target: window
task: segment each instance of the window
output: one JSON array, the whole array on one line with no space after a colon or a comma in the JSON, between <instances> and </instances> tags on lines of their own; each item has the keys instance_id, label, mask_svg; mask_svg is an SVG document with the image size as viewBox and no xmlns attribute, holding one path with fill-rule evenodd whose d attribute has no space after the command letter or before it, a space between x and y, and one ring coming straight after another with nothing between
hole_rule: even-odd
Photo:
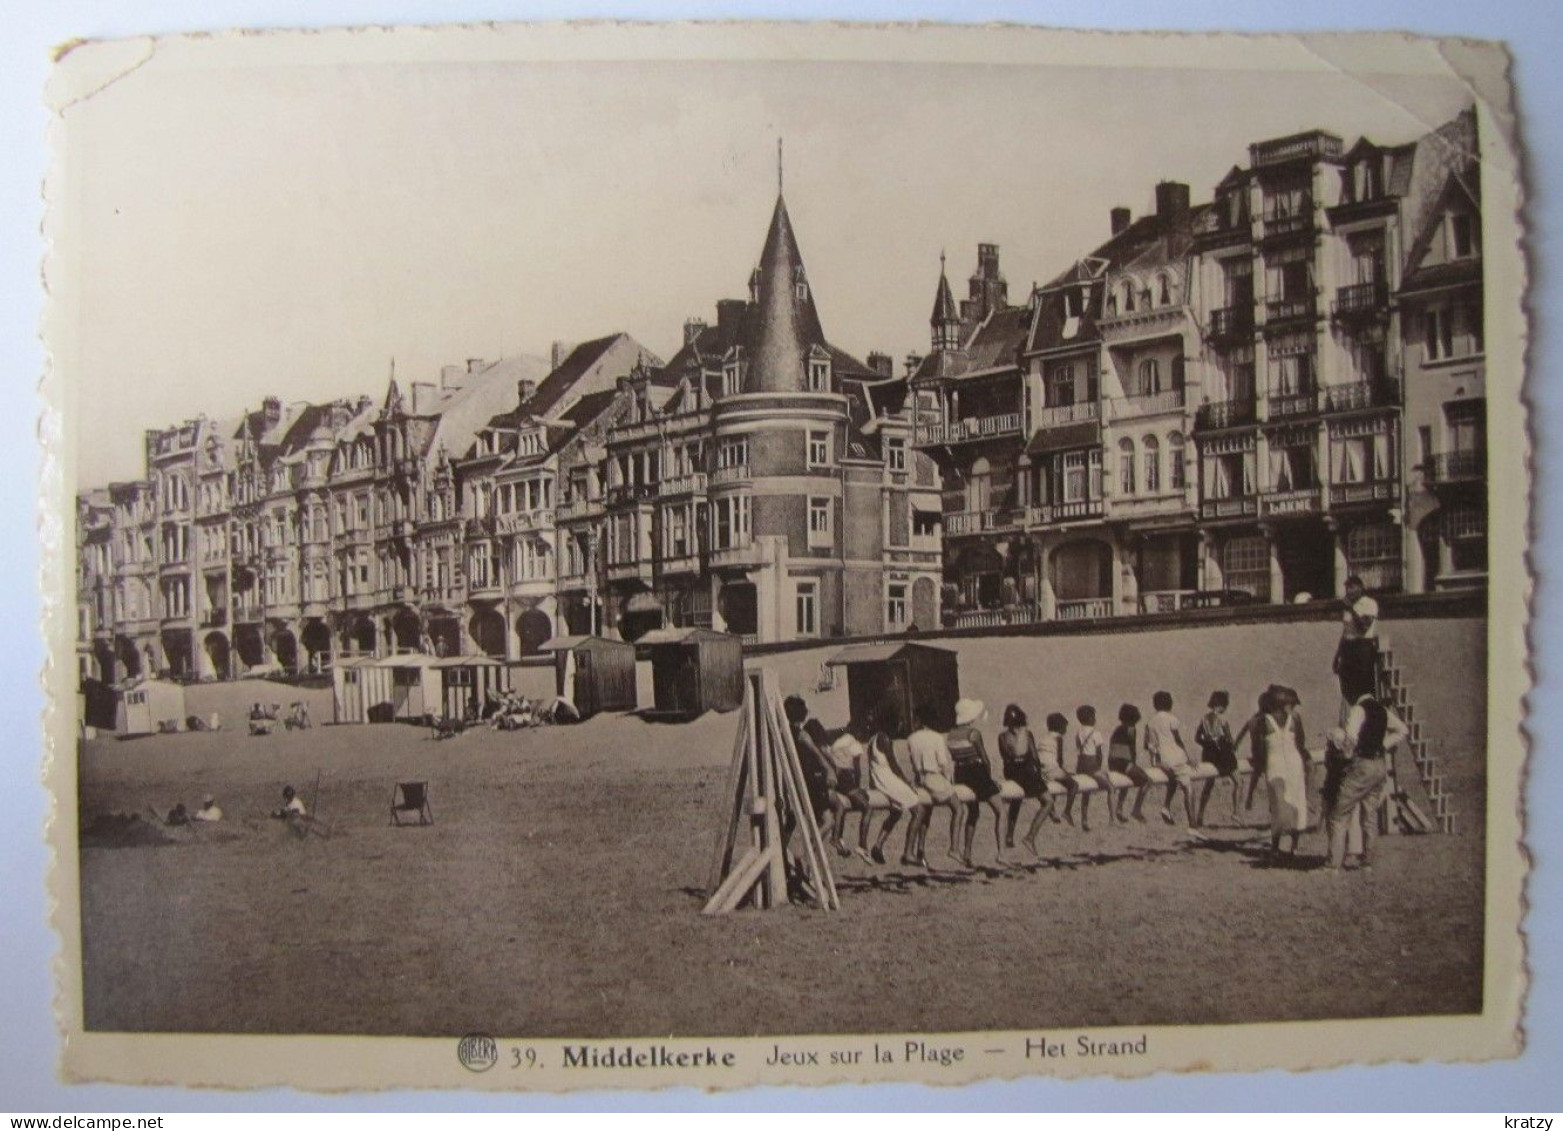
<instances>
[{"instance_id":1,"label":"window","mask_svg":"<svg viewBox=\"0 0 1563 1131\"><path fill-rule=\"evenodd\" d=\"M1047 374L1045 393L1047 407L1054 407L1072 404L1075 398L1075 377L1073 365L1064 364L1050 368Z\"/></svg>"},{"instance_id":2,"label":"window","mask_svg":"<svg viewBox=\"0 0 1563 1131\"><path fill-rule=\"evenodd\" d=\"M973 463L967 484L967 510L973 512L987 510L991 499L991 469L986 457L980 457Z\"/></svg>"},{"instance_id":3,"label":"window","mask_svg":"<svg viewBox=\"0 0 1563 1131\"><path fill-rule=\"evenodd\" d=\"M907 585L898 583L887 586L886 611L886 630L893 631L904 629L908 623L907 608Z\"/></svg>"},{"instance_id":4,"label":"window","mask_svg":"<svg viewBox=\"0 0 1563 1131\"><path fill-rule=\"evenodd\" d=\"M1484 445L1483 403L1479 401L1465 401L1446 404L1445 409L1446 432L1449 447L1450 452L1473 453L1481 451Z\"/></svg>"},{"instance_id":5,"label":"window","mask_svg":"<svg viewBox=\"0 0 1563 1131\"><path fill-rule=\"evenodd\" d=\"M1484 571L1487 567L1487 542L1485 513L1479 506L1467 504L1449 507L1443 514L1443 533L1449 543L1452 568L1457 571Z\"/></svg>"},{"instance_id":6,"label":"window","mask_svg":"<svg viewBox=\"0 0 1563 1131\"><path fill-rule=\"evenodd\" d=\"M810 391L822 392L830 390L831 365L829 360L825 358L810 358L808 362L808 387Z\"/></svg>"},{"instance_id":7,"label":"window","mask_svg":"<svg viewBox=\"0 0 1563 1131\"><path fill-rule=\"evenodd\" d=\"M1252 496L1256 489L1255 483L1257 458L1254 450L1220 453L1206 456L1204 463L1204 491L1207 497L1213 499L1227 499Z\"/></svg>"},{"instance_id":8,"label":"window","mask_svg":"<svg viewBox=\"0 0 1563 1131\"><path fill-rule=\"evenodd\" d=\"M1393 478L1395 463L1391 435L1385 431L1373 434L1332 439L1332 479L1337 484L1353 484L1388 480Z\"/></svg>"},{"instance_id":9,"label":"window","mask_svg":"<svg viewBox=\"0 0 1563 1131\"><path fill-rule=\"evenodd\" d=\"M668 558L675 559L684 557L691 553L688 537L688 514L684 507L676 507L666 510L666 522L664 528L664 553Z\"/></svg>"},{"instance_id":10,"label":"window","mask_svg":"<svg viewBox=\"0 0 1563 1131\"><path fill-rule=\"evenodd\" d=\"M1083 502L1087 497L1087 472L1086 453L1076 451L1067 453L1062 458L1062 474L1063 502Z\"/></svg>"},{"instance_id":11,"label":"window","mask_svg":"<svg viewBox=\"0 0 1563 1131\"><path fill-rule=\"evenodd\" d=\"M1127 496L1135 494L1137 490L1136 475L1136 457L1135 446L1132 440L1126 438L1119 440L1119 490L1121 494Z\"/></svg>"},{"instance_id":12,"label":"window","mask_svg":"<svg viewBox=\"0 0 1563 1131\"><path fill-rule=\"evenodd\" d=\"M1160 459L1159 440L1154 436L1146 436L1144 442L1144 487L1147 494L1157 494L1161 491Z\"/></svg>"},{"instance_id":13,"label":"window","mask_svg":"<svg viewBox=\"0 0 1563 1131\"><path fill-rule=\"evenodd\" d=\"M740 438L723 440L717 447L717 468L722 469L748 466L749 458L748 439Z\"/></svg>"},{"instance_id":14,"label":"window","mask_svg":"<svg viewBox=\"0 0 1563 1131\"><path fill-rule=\"evenodd\" d=\"M1450 257L1457 259L1470 258L1478 253L1477 242L1477 227L1474 216L1469 213L1456 213L1449 216Z\"/></svg>"},{"instance_id":15,"label":"window","mask_svg":"<svg viewBox=\"0 0 1563 1131\"><path fill-rule=\"evenodd\" d=\"M820 431L810 430L807 434L807 465L812 468L828 466L830 451L830 431Z\"/></svg>"},{"instance_id":16,"label":"window","mask_svg":"<svg viewBox=\"0 0 1563 1131\"><path fill-rule=\"evenodd\" d=\"M832 499L828 497L810 497L808 501L808 544L812 547L830 547L832 543Z\"/></svg>"},{"instance_id":17,"label":"window","mask_svg":"<svg viewBox=\"0 0 1563 1131\"><path fill-rule=\"evenodd\" d=\"M1172 433L1168 439L1168 474L1169 490L1182 491L1186 489L1187 483L1185 463L1185 440L1181 433Z\"/></svg>"},{"instance_id":18,"label":"window","mask_svg":"<svg viewBox=\"0 0 1563 1131\"><path fill-rule=\"evenodd\" d=\"M737 395L741 390L742 374L742 366L740 360L734 359L729 361L724 365L722 380L722 395L727 396Z\"/></svg>"},{"instance_id":19,"label":"window","mask_svg":"<svg viewBox=\"0 0 1563 1131\"><path fill-rule=\"evenodd\" d=\"M750 496L740 495L718 499L711 505L713 548L719 550L748 546L750 538Z\"/></svg>"},{"instance_id":20,"label":"window","mask_svg":"<svg viewBox=\"0 0 1563 1131\"><path fill-rule=\"evenodd\" d=\"M1157 305L1166 306L1172 302L1170 277L1164 273L1158 276L1157 283Z\"/></svg>"},{"instance_id":21,"label":"window","mask_svg":"<svg viewBox=\"0 0 1563 1131\"><path fill-rule=\"evenodd\" d=\"M906 471L906 448L904 439L897 437L886 438L885 444L886 466L892 473L902 473Z\"/></svg>"},{"instance_id":22,"label":"window","mask_svg":"<svg viewBox=\"0 0 1563 1131\"><path fill-rule=\"evenodd\" d=\"M816 636L819 632L818 606L819 602L819 586L816 580L796 582L795 613L795 628L798 636Z\"/></svg>"},{"instance_id":23,"label":"window","mask_svg":"<svg viewBox=\"0 0 1563 1131\"><path fill-rule=\"evenodd\" d=\"M1141 361L1137 368L1137 383L1133 395L1146 395L1161 392L1162 388L1159 360L1154 358L1149 358Z\"/></svg>"},{"instance_id":24,"label":"window","mask_svg":"<svg viewBox=\"0 0 1563 1131\"><path fill-rule=\"evenodd\" d=\"M1441 307L1432 307L1423 314L1423 339L1425 359L1430 361L1451 358L1454 353L1453 324L1450 309Z\"/></svg>"},{"instance_id":25,"label":"window","mask_svg":"<svg viewBox=\"0 0 1563 1131\"><path fill-rule=\"evenodd\" d=\"M1269 393L1273 396L1293 396L1311 393L1315 387L1313 371L1313 355L1301 353L1272 358L1272 386Z\"/></svg>"},{"instance_id":26,"label":"window","mask_svg":"<svg viewBox=\"0 0 1563 1131\"><path fill-rule=\"evenodd\" d=\"M1276 446L1271 448L1269 454L1270 492L1288 492L1308 489L1316 486L1314 463L1314 448L1310 445L1298 445L1289 447Z\"/></svg>"}]
</instances>

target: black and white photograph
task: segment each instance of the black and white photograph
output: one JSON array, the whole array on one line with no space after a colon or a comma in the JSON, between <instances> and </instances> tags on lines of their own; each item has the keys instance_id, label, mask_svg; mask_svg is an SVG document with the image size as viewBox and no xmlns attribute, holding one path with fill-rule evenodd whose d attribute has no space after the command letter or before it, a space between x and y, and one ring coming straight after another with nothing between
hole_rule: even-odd
<instances>
[{"instance_id":1,"label":"black and white photograph","mask_svg":"<svg viewBox=\"0 0 1563 1131\"><path fill-rule=\"evenodd\" d=\"M66 1073L78 1079L324 1087L400 1082L510 1089L974 1079L1505 1057L1519 1051L1526 493L1519 147L1501 47L1384 37L1100 37L1025 29L562 25L85 42L59 57L47 266L59 519L51 642L53 836Z\"/></svg>"}]
</instances>

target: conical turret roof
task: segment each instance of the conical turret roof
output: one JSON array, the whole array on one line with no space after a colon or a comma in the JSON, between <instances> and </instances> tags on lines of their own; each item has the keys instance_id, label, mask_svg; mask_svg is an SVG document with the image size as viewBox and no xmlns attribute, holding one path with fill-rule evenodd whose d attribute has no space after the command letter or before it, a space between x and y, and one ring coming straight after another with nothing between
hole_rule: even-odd
<instances>
[{"instance_id":1,"label":"conical turret roof","mask_svg":"<svg viewBox=\"0 0 1563 1131\"><path fill-rule=\"evenodd\" d=\"M806 361L812 347L825 347L824 337L784 199L779 194L758 268L755 320L744 387L747 392L794 392L805 387Z\"/></svg>"},{"instance_id":2,"label":"conical turret roof","mask_svg":"<svg viewBox=\"0 0 1563 1131\"><path fill-rule=\"evenodd\" d=\"M941 271L938 283L933 311L929 321L936 326L943 324L960 322L959 313L945 273L943 256L941 254Z\"/></svg>"}]
</instances>

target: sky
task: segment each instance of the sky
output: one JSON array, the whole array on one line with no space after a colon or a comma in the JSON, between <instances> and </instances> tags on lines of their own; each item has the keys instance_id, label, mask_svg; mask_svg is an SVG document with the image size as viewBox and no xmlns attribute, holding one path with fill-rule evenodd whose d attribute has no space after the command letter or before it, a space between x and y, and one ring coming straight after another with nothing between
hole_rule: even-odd
<instances>
[{"instance_id":1,"label":"sky","mask_svg":"<svg viewBox=\"0 0 1563 1131\"><path fill-rule=\"evenodd\" d=\"M1107 237L1111 206L1149 210L1156 180L1186 180L1199 202L1254 141L1316 127L1393 144L1409 140L1468 105L1465 89L1447 78L1388 76L1368 84L1338 74L872 62L312 62L216 69L154 60L63 112L59 223L70 240L51 274L61 335L52 341L57 369L74 390L78 482L85 487L142 474L142 432L197 416L231 417L271 393L289 401L383 392L393 360L400 381L436 379L440 365L528 352L624 330L665 358L676 349L686 317L713 318L717 299L743 296L777 195L776 139L785 138L785 194L828 337L851 353L924 351L941 250L948 250L952 287L962 296L979 241L998 243L1013 302Z\"/></svg>"}]
</instances>

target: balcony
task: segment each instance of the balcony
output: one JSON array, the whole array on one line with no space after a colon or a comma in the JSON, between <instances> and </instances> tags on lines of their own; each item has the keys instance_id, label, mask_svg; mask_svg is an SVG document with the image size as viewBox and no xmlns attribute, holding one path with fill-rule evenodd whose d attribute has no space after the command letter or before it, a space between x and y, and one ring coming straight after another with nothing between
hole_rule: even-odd
<instances>
[{"instance_id":1,"label":"balcony","mask_svg":"<svg viewBox=\"0 0 1563 1131\"><path fill-rule=\"evenodd\" d=\"M1252 237L1251 225L1247 216L1242 216L1235 222L1228 221L1225 217L1216 217L1213 213L1211 219L1194 232L1193 236L1196 247L1200 250L1209 250L1246 242Z\"/></svg>"},{"instance_id":2,"label":"balcony","mask_svg":"<svg viewBox=\"0 0 1563 1131\"><path fill-rule=\"evenodd\" d=\"M1440 486L1481 481L1485 477L1486 458L1484 450L1457 450L1439 453L1429 456L1422 465L1427 482Z\"/></svg>"},{"instance_id":3,"label":"balcony","mask_svg":"<svg viewBox=\"0 0 1563 1131\"><path fill-rule=\"evenodd\" d=\"M1213 520L1226 519L1251 518L1258 515L1258 502L1256 496L1245 495L1226 498L1206 499L1200 503L1200 518Z\"/></svg>"},{"instance_id":4,"label":"balcony","mask_svg":"<svg viewBox=\"0 0 1563 1131\"><path fill-rule=\"evenodd\" d=\"M585 518L602 512L603 507L601 499L587 498L574 498L559 502L556 508L555 515L556 521L566 521Z\"/></svg>"},{"instance_id":5,"label":"balcony","mask_svg":"<svg viewBox=\"0 0 1563 1131\"><path fill-rule=\"evenodd\" d=\"M1214 430L1252 424L1257 420L1257 402L1252 398L1246 398L1219 402L1209 402L1199 406L1196 416L1196 428L1202 430Z\"/></svg>"},{"instance_id":6,"label":"balcony","mask_svg":"<svg viewBox=\"0 0 1563 1131\"><path fill-rule=\"evenodd\" d=\"M950 444L1006 436L1020 435L1022 431L1022 416L1018 411L964 419L946 423L918 424L914 431L913 445L927 445Z\"/></svg>"},{"instance_id":7,"label":"balcony","mask_svg":"<svg viewBox=\"0 0 1563 1131\"><path fill-rule=\"evenodd\" d=\"M1342 152L1342 143L1340 138L1326 132L1317 130L1309 132L1249 145L1252 166L1259 167L1275 165L1297 160L1339 157Z\"/></svg>"},{"instance_id":8,"label":"balcony","mask_svg":"<svg viewBox=\"0 0 1563 1131\"><path fill-rule=\"evenodd\" d=\"M1112 597L1100 597L1096 598L1060 600L1055 603L1055 619L1062 621L1078 621L1111 618L1114 614L1114 603Z\"/></svg>"},{"instance_id":9,"label":"balcony","mask_svg":"<svg viewBox=\"0 0 1563 1131\"><path fill-rule=\"evenodd\" d=\"M609 581L627 581L636 580L651 583L654 579L653 562L649 558L623 562L609 562L606 572Z\"/></svg>"},{"instance_id":10,"label":"balcony","mask_svg":"<svg viewBox=\"0 0 1563 1131\"><path fill-rule=\"evenodd\" d=\"M1313 321L1317 316L1316 296L1310 294L1302 296L1266 302L1266 329L1274 329L1299 323Z\"/></svg>"},{"instance_id":11,"label":"balcony","mask_svg":"<svg viewBox=\"0 0 1563 1131\"><path fill-rule=\"evenodd\" d=\"M527 531L547 528L552 525L552 512L546 509L531 510L502 514L494 519L494 531L499 535L509 535Z\"/></svg>"},{"instance_id":12,"label":"balcony","mask_svg":"<svg viewBox=\"0 0 1563 1131\"><path fill-rule=\"evenodd\" d=\"M1214 309L1210 313L1210 319L1206 334L1207 339L1217 343L1243 341L1251 338L1254 327L1253 309L1251 305L1238 305Z\"/></svg>"},{"instance_id":13,"label":"balcony","mask_svg":"<svg viewBox=\"0 0 1563 1131\"><path fill-rule=\"evenodd\" d=\"M1002 608L958 611L953 614L949 627L960 629L1001 627L1008 625L1037 623L1043 619L1040 607L1029 602Z\"/></svg>"},{"instance_id":14,"label":"balcony","mask_svg":"<svg viewBox=\"0 0 1563 1131\"><path fill-rule=\"evenodd\" d=\"M1380 481L1332 485L1330 489L1330 504L1332 508L1368 504L1391 504L1397 502L1399 497L1399 483L1395 480L1378 480Z\"/></svg>"},{"instance_id":15,"label":"balcony","mask_svg":"<svg viewBox=\"0 0 1563 1131\"><path fill-rule=\"evenodd\" d=\"M582 570L581 572L565 572L560 574L558 578L558 588L562 591L577 591L589 589L590 585L588 575Z\"/></svg>"},{"instance_id":16,"label":"balcony","mask_svg":"<svg viewBox=\"0 0 1563 1131\"><path fill-rule=\"evenodd\" d=\"M945 518L945 536L963 536L1015 529L1018 524L1016 513L1006 509L991 508L982 510L953 513Z\"/></svg>"},{"instance_id":17,"label":"balcony","mask_svg":"<svg viewBox=\"0 0 1563 1131\"><path fill-rule=\"evenodd\" d=\"M1314 390L1296 392L1282 393L1271 392L1266 399L1266 419L1270 421L1315 415L1319 410L1319 393Z\"/></svg>"},{"instance_id":18,"label":"balcony","mask_svg":"<svg viewBox=\"0 0 1563 1131\"><path fill-rule=\"evenodd\" d=\"M709 487L715 487L748 482L751 478L751 467L745 463L726 467L720 467L709 473Z\"/></svg>"},{"instance_id":19,"label":"balcony","mask_svg":"<svg viewBox=\"0 0 1563 1131\"><path fill-rule=\"evenodd\" d=\"M1398 405L1400 400L1399 382L1387 378L1340 385L1325 386L1318 391L1323 411L1331 413L1345 412Z\"/></svg>"},{"instance_id":20,"label":"balcony","mask_svg":"<svg viewBox=\"0 0 1563 1131\"><path fill-rule=\"evenodd\" d=\"M684 495L701 495L707 491L709 476L703 472L694 472L665 478L659 483L659 496L665 498Z\"/></svg>"},{"instance_id":21,"label":"balcony","mask_svg":"<svg viewBox=\"0 0 1563 1131\"><path fill-rule=\"evenodd\" d=\"M1115 402L1112 415L1115 420L1143 417L1183 410L1185 402L1185 394L1183 389L1172 389L1163 391L1126 397Z\"/></svg>"},{"instance_id":22,"label":"balcony","mask_svg":"<svg viewBox=\"0 0 1563 1131\"><path fill-rule=\"evenodd\" d=\"M664 575L690 573L699 573L701 569L701 555L697 552L692 550L686 553L674 553L661 556L656 560L657 571Z\"/></svg>"},{"instance_id":23,"label":"balcony","mask_svg":"<svg viewBox=\"0 0 1563 1131\"><path fill-rule=\"evenodd\" d=\"M658 492L658 485L654 483L619 484L609 488L606 495L606 504L611 507L640 503L655 498Z\"/></svg>"},{"instance_id":24,"label":"balcony","mask_svg":"<svg viewBox=\"0 0 1563 1131\"><path fill-rule=\"evenodd\" d=\"M202 628L212 629L226 627L228 619L227 608L213 608L206 611L200 622Z\"/></svg>"},{"instance_id":25,"label":"balcony","mask_svg":"<svg viewBox=\"0 0 1563 1131\"><path fill-rule=\"evenodd\" d=\"M1279 491L1266 491L1260 495L1260 511L1265 516L1284 516L1319 513L1322 509L1321 493L1318 487Z\"/></svg>"},{"instance_id":26,"label":"balcony","mask_svg":"<svg viewBox=\"0 0 1563 1131\"><path fill-rule=\"evenodd\" d=\"M1101 419L1101 407L1098 401L1092 400L1048 407L1041 410L1036 414L1035 425L1037 429L1062 426L1070 424L1096 422Z\"/></svg>"},{"instance_id":27,"label":"balcony","mask_svg":"<svg viewBox=\"0 0 1563 1131\"><path fill-rule=\"evenodd\" d=\"M1332 312L1335 319L1342 322L1365 321L1374 321L1386 315L1388 310L1388 290L1385 284L1377 282L1367 282L1337 288Z\"/></svg>"},{"instance_id":28,"label":"balcony","mask_svg":"<svg viewBox=\"0 0 1563 1131\"><path fill-rule=\"evenodd\" d=\"M1178 491L1148 496L1116 496L1111 499L1109 508L1113 518L1143 518L1179 514L1188 509L1184 492Z\"/></svg>"},{"instance_id":29,"label":"balcony","mask_svg":"<svg viewBox=\"0 0 1563 1131\"><path fill-rule=\"evenodd\" d=\"M709 563L713 568L726 567L745 567L763 564L763 548L751 541L733 546L713 549L708 554Z\"/></svg>"},{"instance_id":30,"label":"balcony","mask_svg":"<svg viewBox=\"0 0 1563 1131\"><path fill-rule=\"evenodd\" d=\"M1105 512L1105 500L1101 498L1089 498L1087 499L1056 502L1043 506L1028 508L1028 519L1032 511L1037 512L1038 525L1046 525L1101 518Z\"/></svg>"},{"instance_id":31,"label":"balcony","mask_svg":"<svg viewBox=\"0 0 1563 1131\"><path fill-rule=\"evenodd\" d=\"M1281 215L1267 215L1263 221L1262 238L1267 241L1310 235L1314 232L1315 222L1311 201L1306 201L1296 213Z\"/></svg>"}]
</instances>

